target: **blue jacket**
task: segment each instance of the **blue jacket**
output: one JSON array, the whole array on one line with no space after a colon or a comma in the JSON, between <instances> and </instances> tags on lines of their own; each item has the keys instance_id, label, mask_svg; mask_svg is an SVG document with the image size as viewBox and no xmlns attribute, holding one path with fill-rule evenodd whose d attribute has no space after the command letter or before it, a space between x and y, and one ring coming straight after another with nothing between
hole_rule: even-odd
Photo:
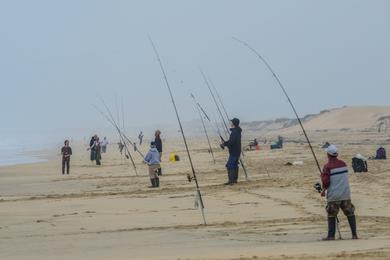
<instances>
[{"instance_id":1,"label":"blue jacket","mask_svg":"<svg viewBox=\"0 0 390 260\"><path fill-rule=\"evenodd\" d=\"M242 130L240 127L236 127L234 128L230 128L231 132L229 140L224 143L225 146L228 147L229 151L229 154L235 157L240 157L241 151L241 134Z\"/></svg>"},{"instance_id":2,"label":"blue jacket","mask_svg":"<svg viewBox=\"0 0 390 260\"><path fill-rule=\"evenodd\" d=\"M157 149L155 148L151 148L145 157L144 160L148 165L153 165L160 164L160 155Z\"/></svg>"}]
</instances>

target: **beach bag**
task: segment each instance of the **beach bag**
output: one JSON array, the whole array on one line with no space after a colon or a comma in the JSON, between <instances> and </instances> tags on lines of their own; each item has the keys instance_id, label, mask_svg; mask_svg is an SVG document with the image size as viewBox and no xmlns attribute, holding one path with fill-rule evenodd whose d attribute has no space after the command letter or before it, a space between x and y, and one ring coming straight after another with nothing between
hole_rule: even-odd
<instances>
[{"instance_id":1,"label":"beach bag","mask_svg":"<svg viewBox=\"0 0 390 260\"><path fill-rule=\"evenodd\" d=\"M355 173L358 172L367 172L368 170L368 166L366 161L360 158L358 158L354 157L352 160L352 167Z\"/></svg>"}]
</instances>

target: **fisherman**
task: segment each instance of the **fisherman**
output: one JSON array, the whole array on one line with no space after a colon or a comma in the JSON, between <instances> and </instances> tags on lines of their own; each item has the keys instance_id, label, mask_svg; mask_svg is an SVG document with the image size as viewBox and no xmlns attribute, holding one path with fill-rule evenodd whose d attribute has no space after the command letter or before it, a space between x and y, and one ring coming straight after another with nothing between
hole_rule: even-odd
<instances>
[{"instance_id":1,"label":"fisherman","mask_svg":"<svg viewBox=\"0 0 390 260\"><path fill-rule=\"evenodd\" d=\"M96 140L94 144L93 148L95 152L95 157L96 165L101 165L101 145L98 137L96 137Z\"/></svg>"},{"instance_id":2,"label":"fisherman","mask_svg":"<svg viewBox=\"0 0 390 260\"><path fill-rule=\"evenodd\" d=\"M355 214L354 215L355 208L351 201L351 194L348 177L348 168L345 162L338 159L338 151L336 145L330 145L326 150L328 158L328 163L325 165L321 174L322 188L323 188L321 196L326 196L327 202L326 210L328 215L328 235L322 240L335 240L336 222L336 218L340 208L347 217L352 234L352 239L358 239L357 233L356 229L357 229Z\"/></svg>"},{"instance_id":3,"label":"fisherman","mask_svg":"<svg viewBox=\"0 0 390 260\"><path fill-rule=\"evenodd\" d=\"M228 141L224 141L221 145L221 146L224 150L224 147L228 147L229 153L229 157L226 166L228 174L228 182L224 184L227 185L232 185L237 183L238 177L238 173L239 169L238 165L241 153L241 136L242 130L239 126L240 122L240 120L234 117L231 121L231 127L230 129L231 133Z\"/></svg>"},{"instance_id":4,"label":"fisherman","mask_svg":"<svg viewBox=\"0 0 390 260\"><path fill-rule=\"evenodd\" d=\"M109 143L106 137L105 136L101 142L100 141L101 147L101 149L102 153L106 153L107 149L107 147Z\"/></svg>"},{"instance_id":5,"label":"fisherman","mask_svg":"<svg viewBox=\"0 0 390 260\"><path fill-rule=\"evenodd\" d=\"M72 154L72 150L70 146L69 145L69 140L65 140L64 142L64 146L61 148L62 162L62 173L64 176L65 172L65 168L68 175L69 175L70 165L70 158Z\"/></svg>"},{"instance_id":6,"label":"fisherman","mask_svg":"<svg viewBox=\"0 0 390 260\"><path fill-rule=\"evenodd\" d=\"M90 150L91 151L90 156L91 163L92 162L96 160L96 154L94 149L93 148L95 144L97 138L98 138L96 134L93 136L92 136L89 144L89 148L86 150Z\"/></svg>"},{"instance_id":7,"label":"fisherman","mask_svg":"<svg viewBox=\"0 0 390 260\"><path fill-rule=\"evenodd\" d=\"M151 142L150 147L150 149L144 159L144 162L148 164L149 174L150 180L152 185L148 187L150 188L154 188L159 187L159 183L158 170L160 167L160 154L157 149L156 147L156 143L155 142Z\"/></svg>"},{"instance_id":8,"label":"fisherman","mask_svg":"<svg viewBox=\"0 0 390 260\"><path fill-rule=\"evenodd\" d=\"M141 131L138 136L139 141L139 145L141 146L143 141L143 136L144 138L143 132Z\"/></svg>"},{"instance_id":9,"label":"fisherman","mask_svg":"<svg viewBox=\"0 0 390 260\"><path fill-rule=\"evenodd\" d=\"M160 130L156 130L155 133L155 138L154 142L156 146L157 151L159 152L160 158L160 163L162 159L162 153L163 149L162 148L162 141L160 135L161 135L161 131ZM162 170L160 166L158 170L158 175L161 176L162 174Z\"/></svg>"}]
</instances>

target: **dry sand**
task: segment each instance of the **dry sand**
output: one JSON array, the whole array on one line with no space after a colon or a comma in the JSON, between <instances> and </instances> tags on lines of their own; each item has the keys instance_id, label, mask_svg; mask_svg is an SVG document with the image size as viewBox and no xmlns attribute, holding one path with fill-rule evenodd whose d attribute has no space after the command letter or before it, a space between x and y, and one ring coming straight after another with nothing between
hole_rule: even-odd
<instances>
[{"instance_id":1,"label":"dry sand","mask_svg":"<svg viewBox=\"0 0 390 260\"><path fill-rule=\"evenodd\" d=\"M350 240L351 235L345 217L340 215L343 240L325 242L319 241L326 233L326 215L324 209L325 202L313 189L313 185L318 179L318 173L306 145L297 143L287 143L284 150L272 151L265 147L259 151L246 152L245 159L252 180L245 181L241 170L239 184L234 186L220 185L227 180L224 165L227 153L216 148L217 165L212 164L204 140L198 139L190 142L198 177L204 197L207 226L201 225L200 211L194 208L194 184L186 181L189 166L181 142L166 144L166 151L177 151L183 160L175 163L167 161L169 155L164 153L163 172L160 189L147 189L149 183L146 166L142 164L139 157L134 154L139 172L137 177L128 162L122 160L115 147L111 146L104 156L102 167L92 166L84 147L73 144L75 154L72 158L71 176L61 176L60 171L60 157L54 158L49 162L0 168L0 259L232 259L337 259L341 258L362 259L390 259L390 165L385 161L369 161L369 173L350 175L354 203L356 207L360 240ZM349 164L353 154L359 152L367 156L373 154L379 142L384 143L388 136L378 133L334 131L321 133L311 132L322 164L326 161L319 143L325 140L335 140L340 147L342 156ZM284 166L287 161L304 160L304 166ZM303 137L297 136L288 136L291 141Z\"/></svg>"}]
</instances>

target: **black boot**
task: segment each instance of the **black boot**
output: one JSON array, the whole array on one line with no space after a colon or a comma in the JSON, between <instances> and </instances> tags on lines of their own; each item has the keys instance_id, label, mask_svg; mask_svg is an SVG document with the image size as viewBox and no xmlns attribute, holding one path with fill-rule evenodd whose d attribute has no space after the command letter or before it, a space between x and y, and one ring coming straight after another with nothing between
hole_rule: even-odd
<instances>
[{"instance_id":1,"label":"black boot","mask_svg":"<svg viewBox=\"0 0 390 260\"><path fill-rule=\"evenodd\" d=\"M353 216L348 216L347 218L349 223L352 234L352 239L358 239L357 232L356 218L355 215L351 215Z\"/></svg>"},{"instance_id":2,"label":"black boot","mask_svg":"<svg viewBox=\"0 0 390 260\"><path fill-rule=\"evenodd\" d=\"M336 223L336 217L328 217L328 234L326 238L323 238L323 240L335 240Z\"/></svg>"},{"instance_id":3,"label":"black boot","mask_svg":"<svg viewBox=\"0 0 390 260\"><path fill-rule=\"evenodd\" d=\"M156 183L155 178L151 179L150 180L152 185L150 186L148 186L148 188L152 188L156 187Z\"/></svg>"},{"instance_id":4,"label":"black boot","mask_svg":"<svg viewBox=\"0 0 390 260\"><path fill-rule=\"evenodd\" d=\"M238 168L237 168L233 170L233 183L237 183L239 170Z\"/></svg>"},{"instance_id":5,"label":"black boot","mask_svg":"<svg viewBox=\"0 0 390 260\"><path fill-rule=\"evenodd\" d=\"M228 182L223 185L231 185L235 182L233 182L234 177L234 173L233 171L235 170L229 169L227 170L228 176Z\"/></svg>"},{"instance_id":6,"label":"black boot","mask_svg":"<svg viewBox=\"0 0 390 260\"><path fill-rule=\"evenodd\" d=\"M159 187L160 186L159 179L160 178L155 178L156 187Z\"/></svg>"}]
</instances>

